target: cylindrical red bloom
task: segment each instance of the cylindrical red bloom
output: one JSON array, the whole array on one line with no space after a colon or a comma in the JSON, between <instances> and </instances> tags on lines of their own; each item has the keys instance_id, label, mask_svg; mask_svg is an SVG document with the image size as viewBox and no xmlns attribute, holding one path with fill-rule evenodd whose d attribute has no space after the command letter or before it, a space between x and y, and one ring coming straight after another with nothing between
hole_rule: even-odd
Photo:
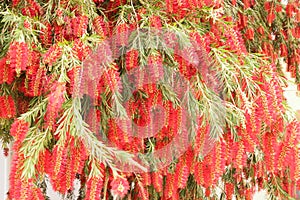
<instances>
[{"instance_id":1,"label":"cylindrical red bloom","mask_svg":"<svg viewBox=\"0 0 300 200\"><path fill-rule=\"evenodd\" d=\"M253 28L249 28L249 30L248 28L245 34L246 38L250 40L253 40L254 38L254 29Z\"/></svg>"},{"instance_id":2,"label":"cylindrical red bloom","mask_svg":"<svg viewBox=\"0 0 300 200\"><path fill-rule=\"evenodd\" d=\"M87 16L79 16L75 18L74 17L71 21L71 25L73 30L73 35L76 37L80 37L84 34L85 34L87 30L88 20L89 20Z\"/></svg>"},{"instance_id":3,"label":"cylindrical red bloom","mask_svg":"<svg viewBox=\"0 0 300 200\"><path fill-rule=\"evenodd\" d=\"M94 176L89 179L88 180L86 184L86 193L85 200L98 200L100 197L101 192L103 185L103 178L101 177L96 177Z\"/></svg>"},{"instance_id":4,"label":"cylindrical red bloom","mask_svg":"<svg viewBox=\"0 0 300 200\"><path fill-rule=\"evenodd\" d=\"M4 58L0 59L0 84L1 84L5 83L10 84L14 81L15 77L15 70L10 67L8 63L7 65L7 60L4 56Z\"/></svg>"},{"instance_id":5,"label":"cylindrical red bloom","mask_svg":"<svg viewBox=\"0 0 300 200\"><path fill-rule=\"evenodd\" d=\"M46 64L52 65L57 59L61 57L62 52L62 48L60 47L56 44L54 44L54 45L50 47L46 53L44 54L43 59L43 63Z\"/></svg>"},{"instance_id":6,"label":"cylindrical red bloom","mask_svg":"<svg viewBox=\"0 0 300 200\"><path fill-rule=\"evenodd\" d=\"M93 21L93 25L96 33L102 37L105 38L108 34L107 28L107 24L104 21L103 17L101 16L97 16Z\"/></svg>"},{"instance_id":7,"label":"cylindrical red bloom","mask_svg":"<svg viewBox=\"0 0 300 200\"><path fill-rule=\"evenodd\" d=\"M280 47L280 54L283 58L284 57L288 56L288 49L286 45L285 44L281 44Z\"/></svg>"},{"instance_id":8,"label":"cylindrical red bloom","mask_svg":"<svg viewBox=\"0 0 300 200\"><path fill-rule=\"evenodd\" d=\"M16 113L16 110L14 101L12 97L13 96L0 96L0 106L1 104L0 111L0 118L4 118L7 119L15 117Z\"/></svg>"},{"instance_id":9,"label":"cylindrical red bloom","mask_svg":"<svg viewBox=\"0 0 300 200\"><path fill-rule=\"evenodd\" d=\"M269 26L272 24L276 17L275 13L273 11L269 12L269 13L267 17L267 21Z\"/></svg>"},{"instance_id":10,"label":"cylindrical red bloom","mask_svg":"<svg viewBox=\"0 0 300 200\"><path fill-rule=\"evenodd\" d=\"M16 139L14 140L20 141L24 140L23 139L26 135L29 129L29 123L22 120L16 119L18 120L15 120L13 124L11 125L10 134Z\"/></svg>"},{"instance_id":11,"label":"cylindrical red bloom","mask_svg":"<svg viewBox=\"0 0 300 200\"><path fill-rule=\"evenodd\" d=\"M21 71L26 70L26 68L28 61L29 52L27 44L24 42L18 42L14 41L10 46L8 52L8 60L11 68L12 68L13 70L14 68L18 75L19 73L20 75Z\"/></svg>"},{"instance_id":12,"label":"cylindrical red bloom","mask_svg":"<svg viewBox=\"0 0 300 200\"><path fill-rule=\"evenodd\" d=\"M287 16L291 18L292 17L294 12L295 12L295 8L293 3L288 3L286 7L286 12Z\"/></svg>"}]
</instances>

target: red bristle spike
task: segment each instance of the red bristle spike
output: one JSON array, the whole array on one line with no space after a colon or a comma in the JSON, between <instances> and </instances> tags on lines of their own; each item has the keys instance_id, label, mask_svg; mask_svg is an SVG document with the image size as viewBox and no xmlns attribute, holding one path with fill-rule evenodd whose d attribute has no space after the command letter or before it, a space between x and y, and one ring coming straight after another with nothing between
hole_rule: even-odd
<instances>
[{"instance_id":1,"label":"red bristle spike","mask_svg":"<svg viewBox=\"0 0 300 200\"><path fill-rule=\"evenodd\" d=\"M79 174L81 173L84 167L85 161L88 157L87 149L86 148L82 141L77 141L77 145L73 147L74 154L73 163L73 170L74 174L78 173Z\"/></svg>"},{"instance_id":2,"label":"red bristle spike","mask_svg":"<svg viewBox=\"0 0 300 200\"><path fill-rule=\"evenodd\" d=\"M45 126L46 126L51 129L53 128L53 127L56 123L56 119L58 115L62 105L65 100L65 97L64 97L66 90L65 84L63 83L56 83L52 88L52 90L50 94L48 96L48 103L46 113L44 117L45 119Z\"/></svg>"},{"instance_id":3,"label":"red bristle spike","mask_svg":"<svg viewBox=\"0 0 300 200\"><path fill-rule=\"evenodd\" d=\"M20 0L12 0L12 6L15 7L19 4Z\"/></svg>"},{"instance_id":4,"label":"red bristle spike","mask_svg":"<svg viewBox=\"0 0 300 200\"><path fill-rule=\"evenodd\" d=\"M80 16L73 18L71 21L72 26L73 34L75 37L81 37L87 32L88 20L89 20L87 16Z\"/></svg>"},{"instance_id":5,"label":"red bristle spike","mask_svg":"<svg viewBox=\"0 0 300 200\"><path fill-rule=\"evenodd\" d=\"M242 169L242 168L244 165L245 164L244 161L245 148L243 143L241 142L239 142L236 144L238 149L237 150L237 151L234 162L234 167L237 169Z\"/></svg>"},{"instance_id":6,"label":"red bristle spike","mask_svg":"<svg viewBox=\"0 0 300 200\"><path fill-rule=\"evenodd\" d=\"M105 22L103 17L102 16L98 16L94 18L93 22L93 26L95 30L96 33L103 38L106 38L108 36L107 23Z\"/></svg>"},{"instance_id":7,"label":"red bristle spike","mask_svg":"<svg viewBox=\"0 0 300 200\"><path fill-rule=\"evenodd\" d=\"M126 53L125 58L126 66L125 66L127 71L129 72L133 69L137 67L138 67L138 60L139 52L137 50L133 49L132 49L127 52Z\"/></svg>"},{"instance_id":8,"label":"red bristle spike","mask_svg":"<svg viewBox=\"0 0 300 200\"><path fill-rule=\"evenodd\" d=\"M141 174L143 185L145 186L149 186L153 183L151 183L151 178L150 173L143 173Z\"/></svg>"},{"instance_id":9,"label":"red bristle spike","mask_svg":"<svg viewBox=\"0 0 300 200\"><path fill-rule=\"evenodd\" d=\"M227 183L226 181L225 185L225 189L226 199L232 199L232 197L234 193L234 185L231 183Z\"/></svg>"},{"instance_id":10,"label":"red bristle spike","mask_svg":"<svg viewBox=\"0 0 300 200\"><path fill-rule=\"evenodd\" d=\"M162 29L162 25L161 20L159 16L151 16L149 20L149 21L150 24L148 24L156 30L159 31Z\"/></svg>"},{"instance_id":11,"label":"red bristle spike","mask_svg":"<svg viewBox=\"0 0 300 200\"><path fill-rule=\"evenodd\" d=\"M87 58L87 56L91 53L91 49L82 42L82 40L77 38L77 39L74 40L73 47L72 49L79 60L82 61Z\"/></svg>"},{"instance_id":12,"label":"red bristle spike","mask_svg":"<svg viewBox=\"0 0 300 200\"><path fill-rule=\"evenodd\" d=\"M98 177L92 176L94 177L89 178L86 184L86 193L85 200L98 200L100 197L101 192L103 185L103 177Z\"/></svg>"},{"instance_id":13,"label":"red bristle spike","mask_svg":"<svg viewBox=\"0 0 300 200\"><path fill-rule=\"evenodd\" d=\"M267 20L269 26L271 26L271 25L275 19L276 17L276 16L273 10L272 11L268 13Z\"/></svg>"},{"instance_id":14,"label":"red bristle spike","mask_svg":"<svg viewBox=\"0 0 300 200\"><path fill-rule=\"evenodd\" d=\"M158 80L162 79L164 73L163 70L163 63L161 55L159 52L156 52L152 54L148 57L148 63L149 77L150 81L160 81Z\"/></svg>"},{"instance_id":15,"label":"red bristle spike","mask_svg":"<svg viewBox=\"0 0 300 200\"><path fill-rule=\"evenodd\" d=\"M163 192L164 192L163 196L167 199L172 197L176 191L177 187L175 190L175 183L174 185L175 179L174 174L168 172L167 175L166 180L166 184Z\"/></svg>"},{"instance_id":16,"label":"red bristle spike","mask_svg":"<svg viewBox=\"0 0 300 200\"><path fill-rule=\"evenodd\" d=\"M35 188L33 191L33 192L32 196L33 200L44 200L45 198L43 193L40 188Z\"/></svg>"},{"instance_id":17,"label":"red bristle spike","mask_svg":"<svg viewBox=\"0 0 300 200\"><path fill-rule=\"evenodd\" d=\"M10 133L14 138L17 141L22 141L25 137L29 129L29 123L22 120L16 119L12 125L11 126Z\"/></svg>"},{"instance_id":18,"label":"red bristle spike","mask_svg":"<svg viewBox=\"0 0 300 200\"><path fill-rule=\"evenodd\" d=\"M16 114L16 110L14 101L12 97L13 96L0 96L0 106L1 104L0 111L0 118L9 119L9 118L13 118Z\"/></svg>"},{"instance_id":19,"label":"red bristle spike","mask_svg":"<svg viewBox=\"0 0 300 200\"><path fill-rule=\"evenodd\" d=\"M138 197L142 200L149 200L149 192L148 190L142 182L138 182L137 185L138 193Z\"/></svg>"},{"instance_id":20,"label":"red bristle spike","mask_svg":"<svg viewBox=\"0 0 300 200\"><path fill-rule=\"evenodd\" d=\"M159 171L154 171L156 172L152 172L151 175L151 180L154 188L158 193L162 192L163 188L163 176L161 172Z\"/></svg>"},{"instance_id":21,"label":"red bristle spike","mask_svg":"<svg viewBox=\"0 0 300 200\"><path fill-rule=\"evenodd\" d=\"M28 54L28 48L26 43L22 42L13 42L10 46L8 52L8 60L11 68L15 70L19 76L22 70L26 70L26 66L28 61L28 56L24 57L22 56Z\"/></svg>"},{"instance_id":22,"label":"red bristle spike","mask_svg":"<svg viewBox=\"0 0 300 200\"><path fill-rule=\"evenodd\" d=\"M43 45L48 48L49 47L52 45L52 38L53 40L52 32L53 28L51 24L48 22L44 22L44 24L46 27L41 29L41 31L39 37Z\"/></svg>"},{"instance_id":23,"label":"red bristle spike","mask_svg":"<svg viewBox=\"0 0 300 200\"><path fill-rule=\"evenodd\" d=\"M104 72L104 76L105 80L104 79L105 85L108 85L109 89L113 92L121 91L121 85L119 73L117 67L113 68L111 68Z\"/></svg>"},{"instance_id":24,"label":"red bristle spike","mask_svg":"<svg viewBox=\"0 0 300 200\"><path fill-rule=\"evenodd\" d=\"M32 7L30 6L28 6L21 9L21 11L22 15L27 16L32 18L38 15L39 15L38 11Z\"/></svg>"},{"instance_id":25,"label":"red bristle spike","mask_svg":"<svg viewBox=\"0 0 300 200\"><path fill-rule=\"evenodd\" d=\"M43 60L41 61L45 64L51 65L55 62L61 57L62 53L62 48L60 47L56 44L55 44L49 48L47 52L43 55Z\"/></svg>"},{"instance_id":26,"label":"red bristle spike","mask_svg":"<svg viewBox=\"0 0 300 200\"><path fill-rule=\"evenodd\" d=\"M124 23L123 23L121 24L120 24L116 26L115 35L116 41L116 45L121 46L127 46L128 44L129 31L129 27L128 24Z\"/></svg>"},{"instance_id":27,"label":"red bristle spike","mask_svg":"<svg viewBox=\"0 0 300 200\"><path fill-rule=\"evenodd\" d=\"M42 86L45 76L46 72L44 68L45 67L40 66L34 74L30 75L28 75L28 79L29 83L28 86L24 86L27 88L25 95L32 96L38 96L42 94L43 90L42 91Z\"/></svg>"},{"instance_id":28,"label":"red bristle spike","mask_svg":"<svg viewBox=\"0 0 300 200\"><path fill-rule=\"evenodd\" d=\"M187 182L189 175L189 169L185 162L183 161L179 161L179 162L176 166L175 175L176 179L175 177L175 187L182 189L186 187Z\"/></svg>"},{"instance_id":29,"label":"red bristle spike","mask_svg":"<svg viewBox=\"0 0 300 200\"><path fill-rule=\"evenodd\" d=\"M37 15L42 15L44 12L42 8L39 3L34 0L25 0L31 5L31 9L32 8L39 14Z\"/></svg>"},{"instance_id":30,"label":"red bristle spike","mask_svg":"<svg viewBox=\"0 0 300 200\"><path fill-rule=\"evenodd\" d=\"M5 83L10 84L14 81L15 77L15 70L10 67L7 63L7 59L5 57L1 59L0 60L0 84L1 84Z\"/></svg>"}]
</instances>

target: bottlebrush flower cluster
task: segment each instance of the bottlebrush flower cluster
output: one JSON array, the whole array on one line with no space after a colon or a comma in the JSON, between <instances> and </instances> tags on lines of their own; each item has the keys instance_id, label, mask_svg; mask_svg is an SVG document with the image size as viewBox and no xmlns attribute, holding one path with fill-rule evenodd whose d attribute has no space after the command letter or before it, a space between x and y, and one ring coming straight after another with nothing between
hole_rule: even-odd
<instances>
[{"instance_id":1,"label":"bottlebrush flower cluster","mask_svg":"<svg viewBox=\"0 0 300 200\"><path fill-rule=\"evenodd\" d=\"M127 199L191 199L218 198L217 188L222 188L221 195L227 199L236 198L251 199L256 188L270 190L270 195L284 197L295 196L295 185L300 188L299 123L289 117L283 96L283 80L276 66L280 56L285 58L291 71L297 76L300 55L298 49L300 9L297 1L282 5L279 1L225 0L172 0L147 2L119 0L112 1L92 0L81 2L65 1L13 0L0 24L7 38L0 59L0 120L4 124L3 133L14 138L9 195L10 199L46 199L46 188L43 182L47 177L55 191L67 196L73 192L75 178L80 181L80 199L95 200L100 198ZM146 163L148 171L130 171L132 162L127 153L135 155ZM260 15L259 20L249 14L257 10ZM289 26L277 24L282 17ZM164 164L166 158L171 158L170 163ZM125 169L120 167L125 163L129 165ZM113 163L120 160L120 165Z\"/></svg>"}]
</instances>

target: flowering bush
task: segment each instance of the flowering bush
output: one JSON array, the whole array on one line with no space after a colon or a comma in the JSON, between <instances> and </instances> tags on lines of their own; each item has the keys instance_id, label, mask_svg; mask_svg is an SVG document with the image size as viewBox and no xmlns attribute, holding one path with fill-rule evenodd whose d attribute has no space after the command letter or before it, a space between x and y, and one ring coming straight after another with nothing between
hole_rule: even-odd
<instances>
[{"instance_id":1,"label":"flowering bush","mask_svg":"<svg viewBox=\"0 0 300 200\"><path fill-rule=\"evenodd\" d=\"M13 141L13 161L11 166L9 195L11 199L46 199L46 188L45 181L48 177L54 189L66 197L72 193L74 179L81 180L79 199L149 199L207 199L211 198L230 199L234 197L249 200L257 189L266 189L270 197L295 198L295 189L300 186L300 167L299 126L286 104L283 94L285 80L278 65L278 58L283 57L299 83L299 2L289 2L286 6L277 1L229 0L167 0L163 1L105 0L14 0L0 2L1 11L0 94L0 115L1 129L0 136L6 152L8 142Z\"/></svg>"}]
</instances>

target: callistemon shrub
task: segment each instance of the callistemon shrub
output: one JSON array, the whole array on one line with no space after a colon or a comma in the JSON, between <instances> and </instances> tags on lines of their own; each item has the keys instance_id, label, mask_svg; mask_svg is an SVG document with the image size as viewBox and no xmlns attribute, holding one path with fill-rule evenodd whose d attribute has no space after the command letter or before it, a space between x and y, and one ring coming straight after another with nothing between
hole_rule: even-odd
<instances>
[{"instance_id":1,"label":"callistemon shrub","mask_svg":"<svg viewBox=\"0 0 300 200\"><path fill-rule=\"evenodd\" d=\"M0 69L0 114L1 130L0 135L5 154L12 150L12 161L9 179L9 200L45 199L50 186L65 199L142 199L182 199L186 200L203 199L251 199L256 191L265 190L271 199L294 199L300 184L300 127L286 103L283 93L286 82L280 67L279 58L284 58L290 69L299 80L299 3L290 1L287 5L278 1L228 0L73 0L1 0L0 5L1 10Z\"/></svg>"}]
</instances>

